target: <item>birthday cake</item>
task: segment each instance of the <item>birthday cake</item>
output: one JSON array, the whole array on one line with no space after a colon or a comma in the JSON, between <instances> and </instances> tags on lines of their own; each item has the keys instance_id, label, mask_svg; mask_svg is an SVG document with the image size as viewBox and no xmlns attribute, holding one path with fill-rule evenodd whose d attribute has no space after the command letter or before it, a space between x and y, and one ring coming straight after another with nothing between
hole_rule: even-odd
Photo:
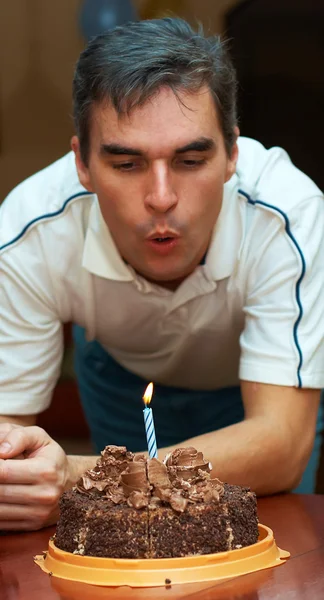
<instances>
[{"instance_id":1,"label":"birthday cake","mask_svg":"<svg viewBox=\"0 0 324 600\"><path fill-rule=\"evenodd\" d=\"M227 484L211 477L211 466L201 453L191 447L177 449L168 455L163 462L135 455L124 447L108 446L103 451L94 468L84 474L73 489L64 493L60 500L60 515L54 540L56 546L65 551L81 555L121 558L170 558L213 553L242 548L258 541L258 525L256 497L250 489Z\"/></svg>"}]
</instances>

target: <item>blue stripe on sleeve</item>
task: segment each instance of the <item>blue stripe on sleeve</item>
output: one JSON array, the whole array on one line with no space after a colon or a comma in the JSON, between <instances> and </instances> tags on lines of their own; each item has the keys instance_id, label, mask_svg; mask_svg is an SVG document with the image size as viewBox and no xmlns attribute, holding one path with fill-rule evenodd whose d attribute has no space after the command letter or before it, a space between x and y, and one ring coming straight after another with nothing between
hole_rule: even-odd
<instances>
[{"instance_id":1,"label":"blue stripe on sleeve","mask_svg":"<svg viewBox=\"0 0 324 600\"><path fill-rule=\"evenodd\" d=\"M20 233L14 238L10 241L0 247L0 252L6 248L12 245L22 238L25 234L30 228L35 223L45 219L49 219L57 216L64 212L67 205L75 198L93 194L90 192L80 192L70 197L65 201L60 209L52 213L50 213L37 217L25 225Z\"/></svg>"},{"instance_id":2,"label":"blue stripe on sleeve","mask_svg":"<svg viewBox=\"0 0 324 600\"><path fill-rule=\"evenodd\" d=\"M296 301L299 309L299 313L293 329L293 334L294 340L299 356L299 363L297 369L298 388L302 388L301 370L303 362L303 357L298 338L298 327L303 315L303 309L300 296L300 291L301 283L305 274L306 268L306 262L302 251L297 241L291 231L289 220L286 214L279 208L275 206L259 200L253 200L247 193L240 189L237 191L244 196L251 205L261 205L276 211L283 217L285 224L285 230L288 236L293 243L298 253L301 260L301 267L302 265L301 273L296 283Z\"/></svg>"}]
</instances>

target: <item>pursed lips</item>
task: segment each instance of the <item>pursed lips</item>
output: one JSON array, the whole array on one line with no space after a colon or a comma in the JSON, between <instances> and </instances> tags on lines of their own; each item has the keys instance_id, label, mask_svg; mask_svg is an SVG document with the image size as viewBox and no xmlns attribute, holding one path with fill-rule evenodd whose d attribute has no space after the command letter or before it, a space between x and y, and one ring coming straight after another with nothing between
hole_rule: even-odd
<instances>
[{"instance_id":1,"label":"pursed lips","mask_svg":"<svg viewBox=\"0 0 324 600\"><path fill-rule=\"evenodd\" d=\"M178 239L179 235L177 233L167 230L163 230L165 231L156 231L147 237L148 240L155 240L161 242L168 240Z\"/></svg>"}]
</instances>

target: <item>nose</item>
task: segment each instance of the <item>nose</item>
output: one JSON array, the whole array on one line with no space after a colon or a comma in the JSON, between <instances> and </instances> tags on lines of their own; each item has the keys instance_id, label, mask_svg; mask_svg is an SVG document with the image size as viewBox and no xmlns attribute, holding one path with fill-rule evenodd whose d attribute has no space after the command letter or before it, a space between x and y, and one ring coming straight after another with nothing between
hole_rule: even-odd
<instances>
[{"instance_id":1,"label":"nose","mask_svg":"<svg viewBox=\"0 0 324 600\"><path fill-rule=\"evenodd\" d=\"M149 212L166 213L172 210L177 204L178 200L177 195L172 184L171 175L167 164L157 164L151 170L148 189L145 198L145 204Z\"/></svg>"}]
</instances>

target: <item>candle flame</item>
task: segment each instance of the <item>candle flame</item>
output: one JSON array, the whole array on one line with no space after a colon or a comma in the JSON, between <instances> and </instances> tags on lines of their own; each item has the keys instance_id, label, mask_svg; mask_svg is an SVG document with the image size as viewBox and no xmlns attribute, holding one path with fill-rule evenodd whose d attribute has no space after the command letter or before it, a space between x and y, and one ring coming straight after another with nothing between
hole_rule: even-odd
<instances>
[{"instance_id":1,"label":"candle flame","mask_svg":"<svg viewBox=\"0 0 324 600\"><path fill-rule=\"evenodd\" d=\"M143 400L145 404L145 406L148 406L150 403L152 398L153 392L153 384L154 383L150 382L147 387L145 391L143 396Z\"/></svg>"}]
</instances>

